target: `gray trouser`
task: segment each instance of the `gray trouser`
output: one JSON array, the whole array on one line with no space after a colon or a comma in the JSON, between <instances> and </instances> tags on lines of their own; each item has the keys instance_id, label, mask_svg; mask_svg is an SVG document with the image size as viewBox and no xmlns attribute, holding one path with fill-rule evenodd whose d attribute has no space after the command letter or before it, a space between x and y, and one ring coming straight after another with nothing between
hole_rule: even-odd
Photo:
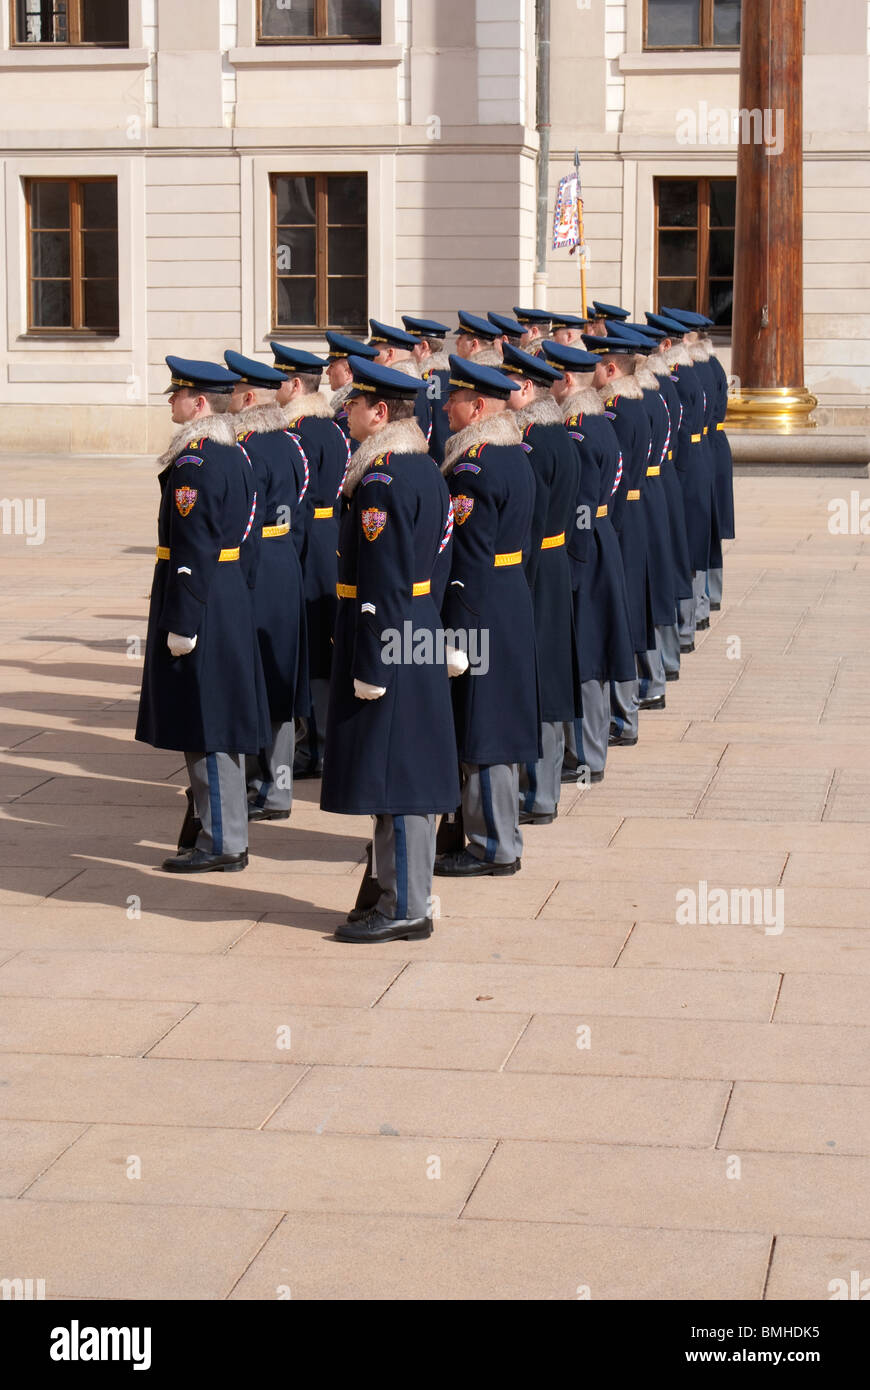
<instances>
[{"instance_id":1,"label":"gray trouser","mask_svg":"<svg viewBox=\"0 0 870 1390\"><path fill-rule=\"evenodd\" d=\"M289 811L292 806L293 787L294 723L290 720L283 723L272 725L272 744L256 756L249 756L246 760L248 796L252 806L271 811Z\"/></svg>"},{"instance_id":2,"label":"gray trouser","mask_svg":"<svg viewBox=\"0 0 870 1390\"><path fill-rule=\"evenodd\" d=\"M392 920L421 919L432 915L432 883L435 854L436 820L435 815L397 815L381 814L374 817L372 872L382 890L377 909Z\"/></svg>"},{"instance_id":3,"label":"gray trouser","mask_svg":"<svg viewBox=\"0 0 870 1390\"><path fill-rule=\"evenodd\" d=\"M617 733L636 739L638 733L639 714L638 699L638 680L623 682L610 682L611 708L611 723Z\"/></svg>"},{"instance_id":4,"label":"gray trouser","mask_svg":"<svg viewBox=\"0 0 870 1390\"><path fill-rule=\"evenodd\" d=\"M542 727L542 756L535 764L523 764L519 766L520 810L528 813L552 815L558 807L561 785L561 771L565 748L565 727L562 722L556 723L543 722Z\"/></svg>"},{"instance_id":5,"label":"gray trouser","mask_svg":"<svg viewBox=\"0 0 870 1390\"><path fill-rule=\"evenodd\" d=\"M679 600L679 618L678 629L680 645L685 646L691 645L694 641L695 631L695 615L696 599L692 598Z\"/></svg>"},{"instance_id":6,"label":"gray trouser","mask_svg":"<svg viewBox=\"0 0 870 1390\"><path fill-rule=\"evenodd\" d=\"M487 863L513 863L522 856L523 840L519 825L519 766L502 764L483 766L462 764L464 779L462 791L462 807L464 828L468 841L468 850L475 857Z\"/></svg>"},{"instance_id":7,"label":"gray trouser","mask_svg":"<svg viewBox=\"0 0 870 1390\"><path fill-rule=\"evenodd\" d=\"M710 601L721 604L723 589L723 570L721 566L717 568L712 568L707 571L708 581L708 594Z\"/></svg>"},{"instance_id":8,"label":"gray trouser","mask_svg":"<svg viewBox=\"0 0 870 1390\"><path fill-rule=\"evenodd\" d=\"M203 826L197 838L196 848L215 854L239 854L248 849L247 799L245 785L245 760L242 754L216 753L184 753L196 812Z\"/></svg>"},{"instance_id":9,"label":"gray trouser","mask_svg":"<svg viewBox=\"0 0 870 1390\"><path fill-rule=\"evenodd\" d=\"M680 673L680 636L676 625L656 629L657 642L660 646L662 660L666 674Z\"/></svg>"},{"instance_id":10,"label":"gray trouser","mask_svg":"<svg viewBox=\"0 0 870 1390\"><path fill-rule=\"evenodd\" d=\"M695 571L693 583L693 592L695 603L695 619L696 623L709 616L709 597L707 591L707 571Z\"/></svg>"},{"instance_id":11,"label":"gray trouser","mask_svg":"<svg viewBox=\"0 0 870 1390\"><path fill-rule=\"evenodd\" d=\"M578 721L581 743L578 749L579 764L588 766L591 773L603 771L606 763L608 740L611 718L611 701L609 683L596 680L583 681L581 686L582 706L582 719Z\"/></svg>"},{"instance_id":12,"label":"gray trouser","mask_svg":"<svg viewBox=\"0 0 870 1390\"><path fill-rule=\"evenodd\" d=\"M664 695L666 687L665 672L660 646L660 628L655 628L656 644L655 648L636 656L638 672L638 698L642 701L657 699Z\"/></svg>"}]
</instances>

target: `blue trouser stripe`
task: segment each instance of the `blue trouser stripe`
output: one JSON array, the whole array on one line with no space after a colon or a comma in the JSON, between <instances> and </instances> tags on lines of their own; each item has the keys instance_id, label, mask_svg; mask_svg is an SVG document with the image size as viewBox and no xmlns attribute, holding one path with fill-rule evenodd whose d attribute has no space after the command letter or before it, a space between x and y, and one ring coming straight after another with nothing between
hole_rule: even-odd
<instances>
[{"instance_id":1,"label":"blue trouser stripe","mask_svg":"<svg viewBox=\"0 0 870 1390\"><path fill-rule=\"evenodd\" d=\"M578 767L586 766L586 759L584 750L582 717L574 720L577 761Z\"/></svg>"},{"instance_id":2,"label":"blue trouser stripe","mask_svg":"<svg viewBox=\"0 0 870 1390\"><path fill-rule=\"evenodd\" d=\"M498 839L493 814L491 781L488 767L480 767L479 772L481 791L482 805L487 834L487 838L484 862L489 863L494 863L498 845Z\"/></svg>"},{"instance_id":3,"label":"blue trouser stripe","mask_svg":"<svg viewBox=\"0 0 870 1390\"><path fill-rule=\"evenodd\" d=\"M407 919L408 911L408 865L406 831L404 816L396 814L393 818L393 825L395 849L396 891L396 920Z\"/></svg>"},{"instance_id":4,"label":"blue trouser stripe","mask_svg":"<svg viewBox=\"0 0 870 1390\"><path fill-rule=\"evenodd\" d=\"M530 813L533 811L537 798L538 783L537 774L537 764L533 763L529 763L525 765L528 785L523 802L523 811Z\"/></svg>"},{"instance_id":5,"label":"blue trouser stripe","mask_svg":"<svg viewBox=\"0 0 870 1390\"><path fill-rule=\"evenodd\" d=\"M210 752L206 757L211 823L212 852L217 855L223 854L223 836L222 813L219 775L216 755Z\"/></svg>"},{"instance_id":6,"label":"blue trouser stripe","mask_svg":"<svg viewBox=\"0 0 870 1390\"><path fill-rule=\"evenodd\" d=\"M615 712L611 707L611 722L615 727L618 734L622 733L626 726L625 721L619 712ZM615 695L615 682L611 682L610 685L612 699Z\"/></svg>"}]
</instances>

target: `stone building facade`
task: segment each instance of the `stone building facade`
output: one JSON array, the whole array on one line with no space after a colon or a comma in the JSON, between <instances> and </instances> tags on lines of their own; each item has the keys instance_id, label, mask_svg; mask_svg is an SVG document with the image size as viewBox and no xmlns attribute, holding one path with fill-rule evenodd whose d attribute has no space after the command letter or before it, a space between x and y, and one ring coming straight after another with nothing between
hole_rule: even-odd
<instances>
[{"instance_id":1,"label":"stone building facade","mask_svg":"<svg viewBox=\"0 0 870 1390\"><path fill-rule=\"evenodd\" d=\"M320 350L325 324L359 330L368 316L397 323L402 312L454 319L456 308L478 312L534 302L576 313L579 303L578 262L565 251L550 251L546 284L535 281L536 173L536 0L54 0L0 0L0 218L6 236L0 284L0 399L5 450L140 453L159 449L167 433L164 354L219 358L227 346L267 359L270 337ZM648 0L551 0L550 219L558 181L581 151L590 295L640 311L665 295L657 277L675 272L691 296L694 246L704 284L727 303L728 188L737 171L732 121L738 105L738 50L730 47L645 47ZM819 399L821 421L858 425L870 419L870 31L867 0L807 0L805 40L805 283L806 383ZM696 187L707 223L693 230L684 202ZM676 197L681 229L660 230Z\"/></svg>"}]
</instances>

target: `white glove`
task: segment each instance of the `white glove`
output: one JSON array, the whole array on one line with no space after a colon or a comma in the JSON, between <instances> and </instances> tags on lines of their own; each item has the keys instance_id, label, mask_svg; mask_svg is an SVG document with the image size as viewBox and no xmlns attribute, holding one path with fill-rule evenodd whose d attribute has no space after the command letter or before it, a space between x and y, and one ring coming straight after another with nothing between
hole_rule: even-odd
<instances>
[{"instance_id":1,"label":"white glove","mask_svg":"<svg viewBox=\"0 0 870 1390\"><path fill-rule=\"evenodd\" d=\"M170 632L167 636L167 644L173 657L178 657L189 654L193 651L197 642L197 636L189 637Z\"/></svg>"},{"instance_id":2,"label":"white glove","mask_svg":"<svg viewBox=\"0 0 870 1390\"><path fill-rule=\"evenodd\" d=\"M452 678L463 674L469 669L469 660L467 654L460 649L455 649L450 647L446 647L446 662L448 674Z\"/></svg>"},{"instance_id":3,"label":"white glove","mask_svg":"<svg viewBox=\"0 0 870 1390\"><path fill-rule=\"evenodd\" d=\"M357 698L364 700L375 700L381 698L386 692L386 687L380 687L359 680L354 678L354 692Z\"/></svg>"}]
</instances>

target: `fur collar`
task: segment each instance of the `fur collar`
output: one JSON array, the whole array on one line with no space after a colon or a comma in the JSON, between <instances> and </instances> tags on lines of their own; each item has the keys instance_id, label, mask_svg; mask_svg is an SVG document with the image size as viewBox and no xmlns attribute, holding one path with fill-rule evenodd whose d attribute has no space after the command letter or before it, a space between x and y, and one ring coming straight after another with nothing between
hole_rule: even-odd
<instances>
[{"instance_id":1,"label":"fur collar","mask_svg":"<svg viewBox=\"0 0 870 1390\"><path fill-rule=\"evenodd\" d=\"M665 355L660 352L657 352L648 356L647 361L647 368L657 377L664 377L670 375L671 369L666 359Z\"/></svg>"},{"instance_id":2,"label":"fur collar","mask_svg":"<svg viewBox=\"0 0 870 1390\"><path fill-rule=\"evenodd\" d=\"M521 432L531 425L553 425L562 423L562 413L558 403L549 395L533 401L526 408L513 413Z\"/></svg>"},{"instance_id":3,"label":"fur collar","mask_svg":"<svg viewBox=\"0 0 870 1390\"><path fill-rule=\"evenodd\" d=\"M428 454L428 442L414 418L389 423L376 434L363 441L352 455L342 491L345 496L351 497L362 478L375 459L384 454Z\"/></svg>"},{"instance_id":4,"label":"fur collar","mask_svg":"<svg viewBox=\"0 0 870 1390\"><path fill-rule=\"evenodd\" d=\"M600 415L604 413L604 404L597 390L587 386L569 397L562 403L562 418L564 422L572 416L583 414L594 415Z\"/></svg>"},{"instance_id":5,"label":"fur collar","mask_svg":"<svg viewBox=\"0 0 870 1390\"><path fill-rule=\"evenodd\" d=\"M332 415L330 403L319 391L297 397L282 408L288 424L292 425L304 418L321 418L330 419Z\"/></svg>"},{"instance_id":6,"label":"fur collar","mask_svg":"<svg viewBox=\"0 0 870 1390\"><path fill-rule=\"evenodd\" d=\"M700 341L688 346L688 351L692 361L695 362L699 361L704 362L709 361L711 354L709 347Z\"/></svg>"},{"instance_id":7,"label":"fur collar","mask_svg":"<svg viewBox=\"0 0 870 1390\"><path fill-rule=\"evenodd\" d=\"M411 358L401 360L391 365L390 369L395 371L418 379L422 379L420 366L412 356Z\"/></svg>"},{"instance_id":8,"label":"fur collar","mask_svg":"<svg viewBox=\"0 0 870 1390\"><path fill-rule=\"evenodd\" d=\"M644 357L642 365L638 364L635 373L635 378L643 390L653 390L658 391L659 387L658 379L648 366L648 359Z\"/></svg>"},{"instance_id":9,"label":"fur collar","mask_svg":"<svg viewBox=\"0 0 870 1390\"><path fill-rule=\"evenodd\" d=\"M450 371L449 357L446 351L440 351L431 355L423 364L424 371Z\"/></svg>"},{"instance_id":10,"label":"fur collar","mask_svg":"<svg viewBox=\"0 0 870 1390\"><path fill-rule=\"evenodd\" d=\"M479 365L493 367L499 369L503 366L503 360L494 347L487 346L479 349L470 356L470 361Z\"/></svg>"},{"instance_id":11,"label":"fur collar","mask_svg":"<svg viewBox=\"0 0 870 1390\"><path fill-rule=\"evenodd\" d=\"M613 377L608 385L600 389L601 398L604 403L616 397L633 400L640 400L643 396L643 390L635 375Z\"/></svg>"},{"instance_id":12,"label":"fur collar","mask_svg":"<svg viewBox=\"0 0 870 1390\"><path fill-rule=\"evenodd\" d=\"M442 471L446 476L451 472L455 463L474 445L490 444L500 446L510 446L522 443L522 437L514 412L508 411L487 417L471 424L464 429L449 437L446 444Z\"/></svg>"},{"instance_id":13,"label":"fur collar","mask_svg":"<svg viewBox=\"0 0 870 1390\"><path fill-rule=\"evenodd\" d=\"M234 422L236 417L227 414L222 416L212 415L201 417L180 428L176 433L167 449L158 460L158 467L160 471L175 461L194 440L207 439L226 445L236 445L236 437Z\"/></svg>"},{"instance_id":14,"label":"fur collar","mask_svg":"<svg viewBox=\"0 0 870 1390\"><path fill-rule=\"evenodd\" d=\"M267 405L255 405L241 411L234 417L238 434L249 432L263 434L288 430L287 420L284 410L275 403L271 403Z\"/></svg>"},{"instance_id":15,"label":"fur collar","mask_svg":"<svg viewBox=\"0 0 870 1390\"><path fill-rule=\"evenodd\" d=\"M685 344L681 341L673 345L663 353L664 361L671 367L679 365L692 366L693 360Z\"/></svg>"},{"instance_id":16,"label":"fur collar","mask_svg":"<svg viewBox=\"0 0 870 1390\"><path fill-rule=\"evenodd\" d=\"M329 407L334 417L340 411L344 404L353 387L353 381L347 383L334 392L328 403Z\"/></svg>"}]
</instances>

